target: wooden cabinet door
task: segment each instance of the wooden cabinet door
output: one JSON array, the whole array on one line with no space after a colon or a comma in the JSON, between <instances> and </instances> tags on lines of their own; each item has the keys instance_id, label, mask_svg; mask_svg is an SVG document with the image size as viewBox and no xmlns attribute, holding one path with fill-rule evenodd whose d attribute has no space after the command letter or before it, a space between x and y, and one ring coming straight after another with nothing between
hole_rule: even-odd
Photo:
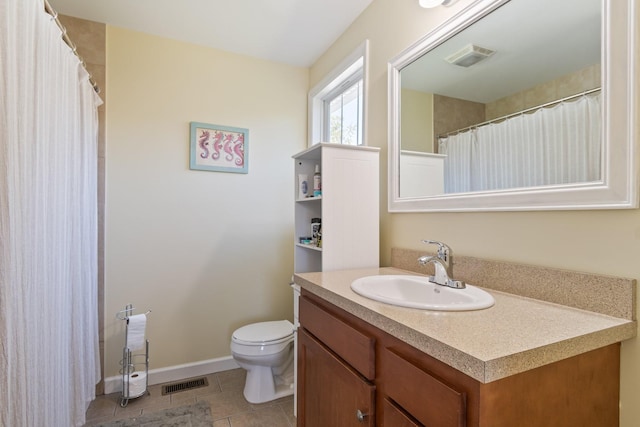
<instances>
[{"instance_id":1,"label":"wooden cabinet door","mask_svg":"<svg viewBox=\"0 0 640 427\"><path fill-rule=\"evenodd\" d=\"M374 413L375 409L375 386L369 382L302 328L298 330L298 396L297 423L298 427L361 427L365 426L371 427L375 425Z\"/></svg>"}]
</instances>

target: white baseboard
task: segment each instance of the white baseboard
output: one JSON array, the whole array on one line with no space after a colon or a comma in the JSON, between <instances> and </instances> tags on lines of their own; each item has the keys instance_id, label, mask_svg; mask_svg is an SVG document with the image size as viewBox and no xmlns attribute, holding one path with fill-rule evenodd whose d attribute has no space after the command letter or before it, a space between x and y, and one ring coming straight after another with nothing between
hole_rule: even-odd
<instances>
[{"instance_id":1,"label":"white baseboard","mask_svg":"<svg viewBox=\"0 0 640 427\"><path fill-rule=\"evenodd\" d=\"M231 356L227 356L220 358L212 359L191 363L149 370L148 375L148 384L151 385L180 380L238 368L240 367ZM104 394L110 394L122 391L122 375L105 378L104 385Z\"/></svg>"}]
</instances>

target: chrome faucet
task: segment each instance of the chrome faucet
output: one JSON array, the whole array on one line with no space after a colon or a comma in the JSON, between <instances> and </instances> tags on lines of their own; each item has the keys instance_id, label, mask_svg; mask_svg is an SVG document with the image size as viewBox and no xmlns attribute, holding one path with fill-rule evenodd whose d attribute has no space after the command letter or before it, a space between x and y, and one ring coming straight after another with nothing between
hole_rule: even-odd
<instances>
[{"instance_id":1,"label":"chrome faucet","mask_svg":"<svg viewBox=\"0 0 640 427\"><path fill-rule=\"evenodd\" d=\"M441 242L430 240L422 240L423 243L428 244L434 244L438 246L437 252L435 256L430 256L426 255L418 258L418 262L422 265L433 263L435 268L435 276L429 276L429 281L443 286L447 286L452 288L461 289L465 288L465 281L453 280L453 257L451 248L445 244Z\"/></svg>"}]
</instances>

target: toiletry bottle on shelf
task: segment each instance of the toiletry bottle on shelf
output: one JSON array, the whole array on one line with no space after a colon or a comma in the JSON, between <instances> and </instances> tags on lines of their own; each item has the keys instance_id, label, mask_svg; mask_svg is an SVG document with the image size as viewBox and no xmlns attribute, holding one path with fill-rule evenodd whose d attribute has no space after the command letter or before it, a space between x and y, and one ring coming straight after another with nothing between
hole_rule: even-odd
<instances>
[{"instance_id":1,"label":"toiletry bottle on shelf","mask_svg":"<svg viewBox=\"0 0 640 427\"><path fill-rule=\"evenodd\" d=\"M306 174L299 174L298 177L298 199L305 199L308 195L308 178Z\"/></svg>"},{"instance_id":2,"label":"toiletry bottle on shelf","mask_svg":"<svg viewBox=\"0 0 640 427\"><path fill-rule=\"evenodd\" d=\"M321 225L318 229L317 233L316 246L319 248L323 247L322 246L322 236Z\"/></svg>"},{"instance_id":3,"label":"toiletry bottle on shelf","mask_svg":"<svg viewBox=\"0 0 640 427\"><path fill-rule=\"evenodd\" d=\"M321 196L321 177L319 165L315 165L315 172L313 178L313 197L317 197Z\"/></svg>"},{"instance_id":4,"label":"toiletry bottle on shelf","mask_svg":"<svg viewBox=\"0 0 640 427\"><path fill-rule=\"evenodd\" d=\"M319 229L320 231L321 223L321 219L319 218L312 218L311 221L311 233L312 243L313 245L317 245L317 236Z\"/></svg>"}]
</instances>

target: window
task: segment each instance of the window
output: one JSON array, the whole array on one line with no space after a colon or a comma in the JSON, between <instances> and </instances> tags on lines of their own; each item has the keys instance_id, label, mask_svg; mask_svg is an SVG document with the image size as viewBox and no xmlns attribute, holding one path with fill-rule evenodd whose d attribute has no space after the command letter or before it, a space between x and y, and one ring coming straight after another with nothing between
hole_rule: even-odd
<instances>
[{"instance_id":1,"label":"window","mask_svg":"<svg viewBox=\"0 0 640 427\"><path fill-rule=\"evenodd\" d=\"M362 113L363 99L362 101L363 87L362 75L361 70L352 76L334 91L324 98L324 117L327 118L324 122L324 133L328 142L352 145L362 145Z\"/></svg>"},{"instance_id":2,"label":"window","mask_svg":"<svg viewBox=\"0 0 640 427\"><path fill-rule=\"evenodd\" d=\"M364 126L365 122L366 72L366 55L368 48L368 41L366 41L349 56L324 79L309 92L309 146L321 142L327 142L352 145L366 145Z\"/></svg>"}]
</instances>

